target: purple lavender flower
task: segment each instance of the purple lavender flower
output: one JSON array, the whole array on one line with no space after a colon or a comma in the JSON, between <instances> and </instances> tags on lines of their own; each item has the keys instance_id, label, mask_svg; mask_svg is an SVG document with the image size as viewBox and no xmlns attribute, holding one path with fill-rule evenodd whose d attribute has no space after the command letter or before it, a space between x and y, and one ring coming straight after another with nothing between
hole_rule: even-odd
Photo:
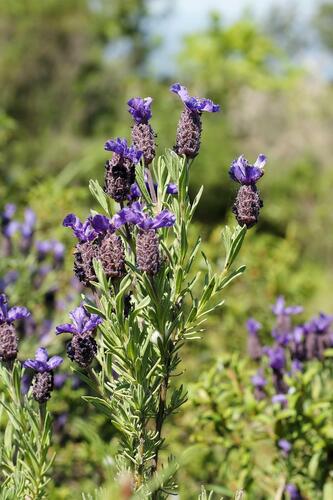
<instances>
[{"instance_id":1,"label":"purple lavender flower","mask_svg":"<svg viewBox=\"0 0 333 500\"><path fill-rule=\"evenodd\" d=\"M128 196L130 201L132 201L141 197L141 192L137 184L138 183L133 183L130 189L130 193Z\"/></svg>"},{"instance_id":2,"label":"purple lavender flower","mask_svg":"<svg viewBox=\"0 0 333 500\"><path fill-rule=\"evenodd\" d=\"M35 400L40 404L44 404L51 396L54 386L54 377L53 370L59 366L63 362L63 358L59 356L53 356L49 359L48 351L44 348L38 348L36 352L35 359L29 359L24 362L23 366L34 370L35 374L33 380L33 388L32 393Z\"/></svg>"},{"instance_id":3,"label":"purple lavender flower","mask_svg":"<svg viewBox=\"0 0 333 500\"><path fill-rule=\"evenodd\" d=\"M325 315L327 314L321 312L318 316L313 318L306 326L308 331L312 331L317 333L320 334L327 332L333 321L333 316L329 315Z\"/></svg>"},{"instance_id":4,"label":"purple lavender flower","mask_svg":"<svg viewBox=\"0 0 333 500\"><path fill-rule=\"evenodd\" d=\"M30 312L24 307L19 306L8 308L7 296L3 293L0 296L0 359L11 362L16 358L18 350L18 345L17 341L16 330L13 324L15 320L27 318L30 316Z\"/></svg>"},{"instance_id":5,"label":"purple lavender flower","mask_svg":"<svg viewBox=\"0 0 333 500\"><path fill-rule=\"evenodd\" d=\"M204 111L211 112L216 112L220 111L220 106L215 104L209 99L205 98L193 97L188 94L187 88L183 86L179 83L174 83L170 88L171 92L178 94L185 106L191 111L200 113Z\"/></svg>"},{"instance_id":6,"label":"purple lavender flower","mask_svg":"<svg viewBox=\"0 0 333 500\"><path fill-rule=\"evenodd\" d=\"M13 271L9 271L1 278L0 279L0 293L3 293L7 287L9 285L16 282L18 278L19 274L17 271L11 270Z\"/></svg>"},{"instance_id":7,"label":"purple lavender flower","mask_svg":"<svg viewBox=\"0 0 333 500\"><path fill-rule=\"evenodd\" d=\"M30 368L39 373L50 372L56 368L63 362L63 358L57 355L50 358L46 349L46 348L41 347L36 350L35 359L29 359L24 362L23 365L26 368Z\"/></svg>"},{"instance_id":8,"label":"purple lavender flower","mask_svg":"<svg viewBox=\"0 0 333 500\"><path fill-rule=\"evenodd\" d=\"M3 235L7 238L11 238L15 232L19 229L20 226L19 222L13 220L16 210L16 206L13 204L9 203L7 204L6 204L3 211L0 216L1 220L1 226Z\"/></svg>"},{"instance_id":9,"label":"purple lavender flower","mask_svg":"<svg viewBox=\"0 0 333 500\"><path fill-rule=\"evenodd\" d=\"M63 222L63 226L72 228L74 234L80 242L92 241L98 236L91 224L91 220L89 217L83 224L78 217L73 214L68 214L65 218Z\"/></svg>"},{"instance_id":10,"label":"purple lavender flower","mask_svg":"<svg viewBox=\"0 0 333 500\"><path fill-rule=\"evenodd\" d=\"M128 146L126 138L121 139L120 137L115 140L111 139L105 143L104 148L106 151L110 151L116 153L119 157L128 159L134 164L138 163L142 156L142 152L138 150L133 146Z\"/></svg>"},{"instance_id":11,"label":"purple lavender flower","mask_svg":"<svg viewBox=\"0 0 333 500\"><path fill-rule=\"evenodd\" d=\"M278 346L276 347L267 347L263 348L263 352L268 356L269 360L270 367L274 370L280 371L284 371L283 370L285 366L285 354L284 349Z\"/></svg>"},{"instance_id":12,"label":"purple lavender flower","mask_svg":"<svg viewBox=\"0 0 333 500\"><path fill-rule=\"evenodd\" d=\"M65 247L64 244L56 240L53 240L53 253L55 265L57 266L63 263L65 251Z\"/></svg>"},{"instance_id":13,"label":"purple lavender flower","mask_svg":"<svg viewBox=\"0 0 333 500\"><path fill-rule=\"evenodd\" d=\"M22 251L26 253L30 250L35 230L36 222L36 214L32 209L28 207L24 213L24 222L20 224L20 230L22 237L21 243L21 247Z\"/></svg>"},{"instance_id":14,"label":"purple lavender flower","mask_svg":"<svg viewBox=\"0 0 333 500\"><path fill-rule=\"evenodd\" d=\"M98 214L94 216L90 219L90 221L91 225L96 232L97 233L102 234L107 232L111 232L112 233L116 230L114 226L109 218L103 215Z\"/></svg>"},{"instance_id":15,"label":"purple lavender flower","mask_svg":"<svg viewBox=\"0 0 333 500\"><path fill-rule=\"evenodd\" d=\"M174 224L176 219L174 214L167 210L163 210L156 216L152 218L146 215L143 210L143 206L138 202L134 202L131 207L127 207L119 211L112 219L113 224L117 228L123 224L128 223L136 225L140 228L144 230L157 229L164 227L170 227Z\"/></svg>"},{"instance_id":16,"label":"purple lavender flower","mask_svg":"<svg viewBox=\"0 0 333 500\"><path fill-rule=\"evenodd\" d=\"M267 381L263 374L262 370L258 370L256 374L251 377L251 381L253 386L254 386L254 392L255 398L259 401L265 398L266 397L265 386L267 385Z\"/></svg>"},{"instance_id":17,"label":"purple lavender flower","mask_svg":"<svg viewBox=\"0 0 333 500\"><path fill-rule=\"evenodd\" d=\"M303 307L299 306L290 306L286 307L285 304L285 300L283 296L279 296L277 299L276 303L272 307L272 312L277 316L287 316L301 314L299 313L303 312Z\"/></svg>"},{"instance_id":18,"label":"purple lavender flower","mask_svg":"<svg viewBox=\"0 0 333 500\"><path fill-rule=\"evenodd\" d=\"M283 455L283 456L287 458L292 449L292 445L288 440L281 438L283 439L278 440L278 446L280 449Z\"/></svg>"},{"instance_id":19,"label":"purple lavender flower","mask_svg":"<svg viewBox=\"0 0 333 500\"><path fill-rule=\"evenodd\" d=\"M36 247L37 252L37 256L40 261L44 259L52 250L52 242L48 240L44 240L42 241L37 241L35 245Z\"/></svg>"},{"instance_id":20,"label":"purple lavender flower","mask_svg":"<svg viewBox=\"0 0 333 500\"><path fill-rule=\"evenodd\" d=\"M239 156L236 160L233 161L231 166L229 170L229 174L232 179L242 185L254 185L264 174L264 168L266 161L266 155L260 154L257 159L253 166L250 164L243 155Z\"/></svg>"},{"instance_id":21,"label":"purple lavender flower","mask_svg":"<svg viewBox=\"0 0 333 500\"><path fill-rule=\"evenodd\" d=\"M134 120L137 124L147 124L150 119L151 119L152 115L151 109L152 99L151 97L142 98L140 97L133 97L128 102L129 108L129 112L132 116Z\"/></svg>"},{"instance_id":22,"label":"purple lavender flower","mask_svg":"<svg viewBox=\"0 0 333 500\"><path fill-rule=\"evenodd\" d=\"M64 373L59 373L54 376L54 387L59 390L63 387L68 377L68 375Z\"/></svg>"},{"instance_id":23,"label":"purple lavender flower","mask_svg":"<svg viewBox=\"0 0 333 500\"><path fill-rule=\"evenodd\" d=\"M93 332L97 327L98 325L102 323L102 319L96 314L91 314L81 305L76 308L69 314L72 319L72 323L61 324L56 327L56 334L67 333L82 335Z\"/></svg>"},{"instance_id":24,"label":"purple lavender flower","mask_svg":"<svg viewBox=\"0 0 333 500\"><path fill-rule=\"evenodd\" d=\"M254 360L260 360L262 353L262 349L258 335L258 331L261 329L262 325L254 319L250 317L246 324L248 332L247 349L249 356Z\"/></svg>"},{"instance_id":25,"label":"purple lavender flower","mask_svg":"<svg viewBox=\"0 0 333 500\"><path fill-rule=\"evenodd\" d=\"M286 394L277 394L272 397L272 403L282 404L280 405L285 406L287 404L288 400Z\"/></svg>"},{"instance_id":26,"label":"purple lavender flower","mask_svg":"<svg viewBox=\"0 0 333 500\"><path fill-rule=\"evenodd\" d=\"M285 489L288 494L290 498L290 500L302 500L303 498L299 489L295 484L290 483L288 484L287 484Z\"/></svg>"},{"instance_id":27,"label":"purple lavender flower","mask_svg":"<svg viewBox=\"0 0 333 500\"><path fill-rule=\"evenodd\" d=\"M177 185L173 183L169 183L167 186L166 192L167 194L176 195L178 194L178 189Z\"/></svg>"},{"instance_id":28,"label":"purple lavender flower","mask_svg":"<svg viewBox=\"0 0 333 500\"><path fill-rule=\"evenodd\" d=\"M17 320L27 318L30 316L30 312L28 311L26 307L20 306L15 306L8 309L8 302L7 298L5 294L0 294L0 325L4 323L10 324Z\"/></svg>"}]
</instances>

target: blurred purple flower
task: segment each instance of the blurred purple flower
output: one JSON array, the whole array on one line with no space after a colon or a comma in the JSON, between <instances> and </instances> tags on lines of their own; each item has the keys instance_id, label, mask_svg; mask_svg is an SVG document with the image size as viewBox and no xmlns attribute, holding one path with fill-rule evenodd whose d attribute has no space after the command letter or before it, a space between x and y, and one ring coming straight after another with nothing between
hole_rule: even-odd
<instances>
[{"instance_id":1,"label":"blurred purple flower","mask_svg":"<svg viewBox=\"0 0 333 500\"><path fill-rule=\"evenodd\" d=\"M16 320L27 318L31 315L27 308L20 306L15 306L8 309L8 302L7 298L5 294L0 294L0 324L7 323L9 324L14 322Z\"/></svg>"},{"instance_id":2,"label":"blurred purple flower","mask_svg":"<svg viewBox=\"0 0 333 500\"><path fill-rule=\"evenodd\" d=\"M283 296L279 296L276 301L275 305L272 306L272 312L277 316L286 316L299 314L303 311L303 307L299 306L290 306L286 307L285 304L285 300Z\"/></svg>"},{"instance_id":3,"label":"blurred purple flower","mask_svg":"<svg viewBox=\"0 0 333 500\"><path fill-rule=\"evenodd\" d=\"M303 498L297 486L291 483L287 484L285 489L288 494L290 498L290 500L302 500Z\"/></svg>"},{"instance_id":4,"label":"blurred purple flower","mask_svg":"<svg viewBox=\"0 0 333 500\"><path fill-rule=\"evenodd\" d=\"M280 404L284 406L287 404L288 400L286 395L284 394L277 394L272 397L272 403L276 403Z\"/></svg>"},{"instance_id":5,"label":"blurred purple flower","mask_svg":"<svg viewBox=\"0 0 333 500\"><path fill-rule=\"evenodd\" d=\"M252 185L256 183L264 174L264 168L266 161L266 155L260 154L257 159L254 165L250 164L243 155L239 156L236 160L233 161L231 166L229 170L229 174L232 179L237 182L243 185Z\"/></svg>"},{"instance_id":6,"label":"blurred purple flower","mask_svg":"<svg viewBox=\"0 0 333 500\"><path fill-rule=\"evenodd\" d=\"M30 368L39 373L50 372L56 368L63 362L63 358L59 356L52 356L49 360L48 351L44 348L41 347L36 350L35 359L29 359L24 362L23 365L26 368Z\"/></svg>"},{"instance_id":7,"label":"blurred purple flower","mask_svg":"<svg viewBox=\"0 0 333 500\"><path fill-rule=\"evenodd\" d=\"M101 324L103 320L96 314L91 314L81 305L76 308L69 314L72 319L72 323L61 324L56 327L56 334L66 333L77 334L81 335L95 330L99 324Z\"/></svg>"},{"instance_id":8,"label":"blurred purple flower","mask_svg":"<svg viewBox=\"0 0 333 500\"><path fill-rule=\"evenodd\" d=\"M274 347L265 347L264 346L263 351L269 358L269 363L271 368L278 371L282 371L284 369L285 365L285 354L284 349L278 346Z\"/></svg>"},{"instance_id":9,"label":"blurred purple flower","mask_svg":"<svg viewBox=\"0 0 333 500\"><path fill-rule=\"evenodd\" d=\"M18 278L19 274L17 271L16 271L13 270L6 273L3 278L0 278L0 293L3 293L7 287L7 286L16 282Z\"/></svg>"},{"instance_id":10,"label":"blurred purple flower","mask_svg":"<svg viewBox=\"0 0 333 500\"><path fill-rule=\"evenodd\" d=\"M68 375L63 373L59 373L54 376L54 387L59 390L63 387L68 377Z\"/></svg>"},{"instance_id":11,"label":"blurred purple flower","mask_svg":"<svg viewBox=\"0 0 333 500\"><path fill-rule=\"evenodd\" d=\"M281 438L278 442L278 446L280 449L283 455L283 456L288 457L289 454L292 449L292 445L288 440Z\"/></svg>"},{"instance_id":12,"label":"blurred purple flower","mask_svg":"<svg viewBox=\"0 0 333 500\"><path fill-rule=\"evenodd\" d=\"M215 104L209 99L205 98L193 97L188 94L187 88L183 86L179 83L174 83L170 88L171 92L178 94L185 106L193 112L200 113L204 111L211 112L216 112L220 111L220 106Z\"/></svg>"},{"instance_id":13,"label":"blurred purple flower","mask_svg":"<svg viewBox=\"0 0 333 500\"><path fill-rule=\"evenodd\" d=\"M136 98L131 98L128 102L129 108L129 112L132 116L136 123L140 124L141 123L148 123L152 116L151 107L152 102L152 98L150 97L143 98L139 97L134 97Z\"/></svg>"},{"instance_id":14,"label":"blurred purple flower","mask_svg":"<svg viewBox=\"0 0 333 500\"><path fill-rule=\"evenodd\" d=\"M122 158L128 159L134 164L138 163L142 156L142 152L137 150L134 146L128 146L126 139L117 138L116 140L111 139L106 142L104 146L104 150L113 152L117 154Z\"/></svg>"}]
</instances>

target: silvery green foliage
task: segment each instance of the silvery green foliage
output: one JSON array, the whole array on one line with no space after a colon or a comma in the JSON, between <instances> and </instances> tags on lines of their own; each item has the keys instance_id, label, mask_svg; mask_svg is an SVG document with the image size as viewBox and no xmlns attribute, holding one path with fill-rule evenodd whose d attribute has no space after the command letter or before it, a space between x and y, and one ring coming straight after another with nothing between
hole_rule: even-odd
<instances>
[{"instance_id":1,"label":"silvery green foliage","mask_svg":"<svg viewBox=\"0 0 333 500\"><path fill-rule=\"evenodd\" d=\"M169 151L165 156L159 157L152 165L152 174L158 185L157 202L153 203L144 180L144 165L138 165L136 169L136 180L144 200L152 216L164 209L170 210L177 217L174 227L160 229L159 234L162 265L158 274L153 277L140 272L136 266L135 247L136 229L124 227L120 232L127 249L127 274L121 281L113 282L107 279L99 261L95 260L94 264L97 280L95 284L96 305L86 299L87 309L103 317L104 321L99 327L101 334L98 339L98 359L100 370L90 370L80 375L90 386L96 395L84 398L107 416L119 432L120 446L116 461L118 471L130 471L133 479L133 490L139 498L164 498L178 489L173 477L178 466L171 456L161 469L159 454L164 443L162 430L165 419L179 410L187 398L186 390L174 377L181 359L180 355L181 349L188 340L200 338L207 315L223 304L223 295L225 287L245 270L244 266L234 269L233 265L244 239L246 228L225 229L223 237L226 255L224 267L214 271L203 253L200 254L200 237L192 246L189 235L190 225L201 196L202 187L192 202L189 196L190 162ZM112 217L110 202L96 180L91 182L91 191L107 216ZM167 185L170 181L178 186L178 196L167 195ZM131 307L126 317L124 313L124 300L129 294L131 298ZM194 273L193 265L196 258L202 260L201 273Z\"/></svg>"},{"instance_id":2,"label":"silvery green foliage","mask_svg":"<svg viewBox=\"0 0 333 500\"><path fill-rule=\"evenodd\" d=\"M1 499L32 499L37 500L46 498L46 487L49 481L48 472L55 458L49 455L49 450L51 438L51 419L49 414L43 406L39 414L36 409L35 404L30 396L22 396L21 391L22 368L19 362L15 362L11 370L0 364L0 376L2 393L0 400L0 423L4 430L0 435L0 457Z\"/></svg>"}]
</instances>

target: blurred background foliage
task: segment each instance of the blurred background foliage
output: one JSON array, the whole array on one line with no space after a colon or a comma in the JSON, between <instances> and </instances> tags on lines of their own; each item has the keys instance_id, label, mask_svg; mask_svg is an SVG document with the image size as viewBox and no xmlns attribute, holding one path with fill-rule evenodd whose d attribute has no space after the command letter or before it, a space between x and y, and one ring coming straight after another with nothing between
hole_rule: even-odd
<instances>
[{"instance_id":1,"label":"blurred background foliage","mask_svg":"<svg viewBox=\"0 0 333 500\"><path fill-rule=\"evenodd\" d=\"M56 275L65 298L70 281L72 240L60 224L69 211L84 217L93 206L87 185L89 178L103 179L106 156L102 146L107 138L130 135L130 117L125 103L131 96L154 96L152 125L157 132L160 153L172 146L181 105L167 90L175 80L187 85L192 93L209 97L222 106L222 113L213 117L205 116L201 154L193 165L192 184L193 193L204 183L205 192L198 210L192 239L199 233L205 236L205 251L218 265L221 260L220 232L225 223L233 224L231 212L235 189L228 177L227 170L233 158L243 153L252 162L261 151L268 156L266 175L259 185L265 204L259 225L247 235L241 259L247 266L247 274L233 286L222 312L210 320L202 342L189 345L183 365L186 380L194 380L222 354L228 351L243 353L246 345L244 322L252 313L265 324L270 305L280 293L289 301L302 303L311 314L319 310L333 312L330 288L333 275L333 244L331 198L333 183L332 157L333 93L331 77L333 46L333 3L328 1L314 2L313 14L306 19L296 4L274 5L257 15L247 11L232 22L226 22L221 12L207 12L208 21L201 30L192 31L183 38L173 65L161 56L157 70L152 62L163 48L163 34L157 29L163 17L172 21L173 7L169 2L161 0L160 10L154 10L152 0L28 0L0 0L0 189L1 209L7 203L16 203L20 215L28 205L37 213L36 239L60 239L66 246L65 265ZM92 439L96 417L67 382L52 405L58 416L64 415L54 478L55 489L52 498L80 498L76 492L82 486L88 492L106 479L113 445L109 443L112 433L97 417L98 439ZM22 281L8 289L14 300L25 305L35 300L29 289L29 278L22 272ZM188 435L187 420L177 419L177 441ZM306 62L314 47L324 62L321 67ZM1 272L17 268L17 260L2 258ZM92 433L79 422L83 414ZM72 306L72 298L63 307L64 312ZM39 305L37 314L42 320L43 309ZM194 476L198 484L208 478ZM63 323L65 312L57 313ZM69 472L68 460L74 463Z\"/></svg>"}]
</instances>

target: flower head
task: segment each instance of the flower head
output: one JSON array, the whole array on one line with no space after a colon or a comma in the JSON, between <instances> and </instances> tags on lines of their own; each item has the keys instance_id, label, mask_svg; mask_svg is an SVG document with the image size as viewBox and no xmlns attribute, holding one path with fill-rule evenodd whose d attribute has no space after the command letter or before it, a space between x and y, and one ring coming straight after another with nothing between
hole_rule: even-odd
<instances>
[{"instance_id":1,"label":"flower head","mask_svg":"<svg viewBox=\"0 0 333 500\"><path fill-rule=\"evenodd\" d=\"M16 320L27 318L30 316L30 312L24 307L20 306L16 306L9 308L8 306L8 302L7 298L5 294L0 294L0 324L7 323L9 324L14 322Z\"/></svg>"},{"instance_id":2,"label":"flower head","mask_svg":"<svg viewBox=\"0 0 333 500\"><path fill-rule=\"evenodd\" d=\"M229 170L229 174L232 179L237 182L243 185L254 185L264 174L264 167L266 163L266 155L260 154L257 159L254 165L250 164L243 155L239 156L236 160L233 161L231 166Z\"/></svg>"},{"instance_id":3,"label":"flower head","mask_svg":"<svg viewBox=\"0 0 333 500\"><path fill-rule=\"evenodd\" d=\"M215 104L209 99L205 98L193 97L188 94L187 88L183 86L179 83L174 83L176 84L171 85L170 90L172 92L178 94L185 106L191 111L200 113L204 111L211 112L216 112L220 111L220 106Z\"/></svg>"},{"instance_id":4,"label":"flower head","mask_svg":"<svg viewBox=\"0 0 333 500\"><path fill-rule=\"evenodd\" d=\"M139 162L142 156L142 152L137 150L134 146L128 146L126 138L117 138L116 140L110 139L105 143L104 148L107 151L111 151L123 158L129 159L134 165Z\"/></svg>"},{"instance_id":5,"label":"flower head","mask_svg":"<svg viewBox=\"0 0 333 500\"><path fill-rule=\"evenodd\" d=\"M25 209L24 216L24 221L20 226L21 233L24 239L30 239L34 231L36 223L36 215L34 211L29 207Z\"/></svg>"},{"instance_id":6,"label":"flower head","mask_svg":"<svg viewBox=\"0 0 333 500\"><path fill-rule=\"evenodd\" d=\"M23 365L26 368L30 368L39 373L50 372L56 368L63 362L63 358L59 356L52 356L50 359L46 348L41 347L36 350L35 359L29 359L24 362Z\"/></svg>"},{"instance_id":7,"label":"flower head","mask_svg":"<svg viewBox=\"0 0 333 500\"><path fill-rule=\"evenodd\" d=\"M329 315L324 314L326 313L321 313L316 317L312 318L305 326L306 331L321 334L327 332L333 321L333 316Z\"/></svg>"},{"instance_id":8,"label":"flower head","mask_svg":"<svg viewBox=\"0 0 333 500\"><path fill-rule=\"evenodd\" d=\"M152 101L151 97L142 98L138 97L134 97L136 98L131 98L128 102L129 108L129 112L132 116L136 123L148 123L148 122L152 116L151 107Z\"/></svg>"},{"instance_id":9,"label":"flower head","mask_svg":"<svg viewBox=\"0 0 333 500\"><path fill-rule=\"evenodd\" d=\"M98 325L102 323L102 319L96 314L91 314L87 311L83 305L76 308L69 314L73 322L71 323L62 324L56 327L56 334L67 333L82 335L87 334L92 332L96 329Z\"/></svg>"},{"instance_id":10,"label":"flower head","mask_svg":"<svg viewBox=\"0 0 333 500\"><path fill-rule=\"evenodd\" d=\"M80 242L92 241L96 238L97 234L91 223L91 218L88 218L83 224L78 217L73 214L68 214L65 218L63 222L63 226L72 228L74 234Z\"/></svg>"},{"instance_id":11,"label":"flower head","mask_svg":"<svg viewBox=\"0 0 333 500\"><path fill-rule=\"evenodd\" d=\"M178 194L178 187L177 185L173 183L169 183L167 186L166 192L167 194L176 195Z\"/></svg>"},{"instance_id":12,"label":"flower head","mask_svg":"<svg viewBox=\"0 0 333 500\"><path fill-rule=\"evenodd\" d=\"M285 300L283 296L279 296L276 301L275 305L272 306L272 312L277 316L287 316L299 314L303 311L303 307L299 306L290 306L286 307L285 304Z\"/></svg>"}]
</instances>

